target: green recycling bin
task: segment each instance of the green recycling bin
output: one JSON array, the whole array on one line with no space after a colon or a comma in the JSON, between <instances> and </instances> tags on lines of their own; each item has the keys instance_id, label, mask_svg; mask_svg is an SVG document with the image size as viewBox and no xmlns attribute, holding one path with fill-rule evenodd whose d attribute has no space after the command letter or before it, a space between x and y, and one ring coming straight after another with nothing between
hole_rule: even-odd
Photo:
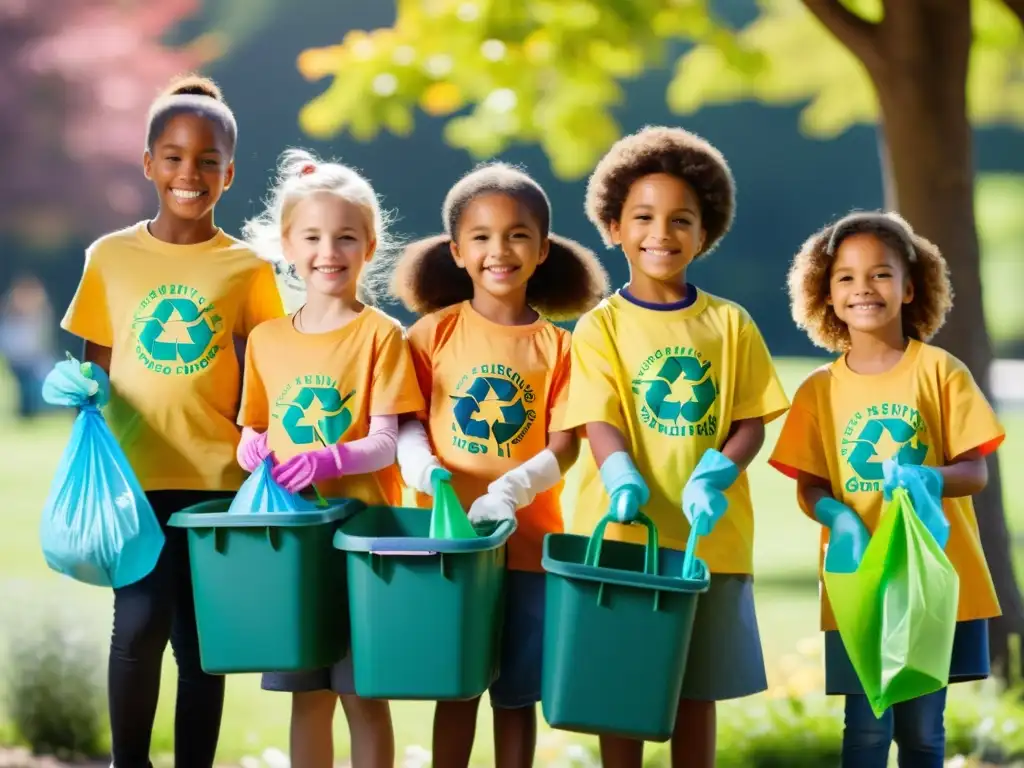
<instances>
[{"instance_id":1,"label":"green recycling bin","mask_svg":"<svg viewBox=\"0 0 1024 768\"><path fill-rule=\"evenodd\" d=\"M362 697L413 700L466 700L481 695L496 677L504 612L506 542L515 529L515 520L476 525L477 538L429 539L431 516L430 509L367 507L342 522L334 536L334 546L345 553L352 632L351 645L356 693Z\"/></svg>"},{"instance_id":2,"label":"green recycling bin","mask_svg":"<svg viewBox=\"0 0 1024 768\"><path fill-rule=\"evenodd\" d=\"M218 499L196 505L172 515L168 525L187 530L202 669L212 674L307 670L328 666L343 658L348 648L347 592L345 585L345 559L332 547L332 537L339 522L363 507L361 502L335 499L323 510L285 513L228 514L230 499Z\"/></svg>"},{"instance_id":3,"label":"green recycling bin","mask_svg":"<svg viewBox=\"0 0 1024 768\"><path fill-rule=\"evenodd\" d=\"M698 598L710 586L706 565L695 557L696 537L692 536L686 552L659 548L657 530L652 521L641 513L637 523L648 527L648 545L602 540L609 516L600 521L591 537L569 534L548 534L545 538L542 562L547 582L542 681L542 709L548 724L557 729L654 741L668 741L675 723Z\"/></svg>"}]
</instances>

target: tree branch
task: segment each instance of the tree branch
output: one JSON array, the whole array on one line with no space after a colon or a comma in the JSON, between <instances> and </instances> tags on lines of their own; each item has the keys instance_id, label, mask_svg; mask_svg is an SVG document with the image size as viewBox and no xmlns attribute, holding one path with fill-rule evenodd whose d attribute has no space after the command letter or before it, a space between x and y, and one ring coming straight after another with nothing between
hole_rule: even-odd
<instances>
[{"instance_id":1,"label":"tree branch","mask_svg":"<svg viewBox=\"0 0 1024 768\"><path fill-rule=\"evenodd\" d=\"M841 0L803 0L805 7L842 43L871 71L878 72L883 59L878 32L879 24L867 21L842 4ZM1005 0L1009 2L1015 2L1024 4L1024 0Z\"/></svg>"},{"instance_id":2,"label":"tree branch","mask_svg":"<svg viewBox=\"0 0 1024 768\"><path fill-rule=\"evenodd\" d=\"M1016 15L1022 26L1024 26L1024 0L1003 0L1005 5Z\"/></svg>"}]
</instances>

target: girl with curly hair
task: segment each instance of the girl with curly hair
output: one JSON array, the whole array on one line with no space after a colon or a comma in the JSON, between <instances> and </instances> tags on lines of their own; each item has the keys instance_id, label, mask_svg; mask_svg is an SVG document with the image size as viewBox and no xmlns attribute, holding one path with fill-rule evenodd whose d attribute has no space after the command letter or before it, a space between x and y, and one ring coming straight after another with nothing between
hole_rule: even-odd
<instances>
[{"instance_id":1,"label":"girl with curly hair","mask_svg":"<svg viewBox=\"0 0 1024 768\"><path fill-rule=\"evenodd\" d=\"M508 545L508 575L500 673L489 692L494 713L495 757L498 768L532 766L536 740L536 703L540 700L545 580L541 565L542 542L547 533L563 531L559 494L563 472L577 459L578 441L563 425L569 375L570 335L550 320L574 318L596 304L606 291L606 276L591 252L551 232L551 208L546 194L532 178L511 166L497 163L477 167L450 190L441 211L446 233L409 246L396 269L392 291L408 309L424 315L409 331L415 366L427 408L422 421L407 418L400 428L397 459L406 483L424 495L431 495L433 478L449 478L473 521L515 518L518 526ZM434 723L434 764L451 768L468 765L473 744L479 699L462 702L438 702Z\"/></svg>"},{"instance_id":2,"label":"girl with curly hair","mask_svg":"<svg viewBox=\"0 0 1024 768\"><path fill-rule=\"evenodd\" d=\"M796 481L800 509L821 525L820 559L830 571L855 571L890 493L900 485L909 488L918 515L949 557L962 582L949 683L983 679L989 675L988 620L1001 612L981 545L971 497L987 485L986 455L997 449L1005 432L966 367L949 353L927 343L943 324L952 302L946 263L938 250L894 213L856 212L814 234L795 257L788 279L794 321L817 345L841 356L815 371L800 385L769 463ZM921 768L944 765L946 689L896 705L876 720L838 633L826 591L822 588L821 626L825 633L826 693L847 696L842 764L848 768L885 768L892 740L898 744L900 765Z\"/></svg>"},{"instance_id":3,"label":"girl with curly hair","mask_svg":"<svg viewBox=\"0 0 1024 768\"><path fill-rule=\"evenodd\" d=\"M701 532L700 554L711 571L710 589L699 600L685 674L678 692L680 703L671 747L672 766L714 766L716 701L755 694L767 687L752 590L753 511L745 469L763 446L764 425L789 407L762 336L745 309L699 289L686 279L689 265L710 253L731 225L734 208L734 186L730 169L718 149L686 130L655 127L619 140L599 163L588 184L586 211L608 246L621 246L630 268L630 283L578 321L573 335L571 384L566 428L585 427L591 450L581 457L581 485L573 519L573 530L588 535L610 508L619 522L608 525L606 537L645 544L646 530L632 524L641 508L656 524L662 545L684 550L692 525ZM600 738L603 765L614 768L641 768L643 743L606 734Z\"/></svg>"}]
</instances>

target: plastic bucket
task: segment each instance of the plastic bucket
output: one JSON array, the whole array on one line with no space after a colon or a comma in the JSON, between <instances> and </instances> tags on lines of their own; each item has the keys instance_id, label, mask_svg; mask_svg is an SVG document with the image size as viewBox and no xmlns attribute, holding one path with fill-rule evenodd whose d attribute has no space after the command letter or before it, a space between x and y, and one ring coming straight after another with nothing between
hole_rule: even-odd
<instances>
[{"instance_id":1,"label":"plastic bucket","mask_svg":"<svg viewBox=\"0 0 1024 768\"><path fill-rule=\"evenodd\" d=\"M549 534L544 541L543 566L548 575L542 683L542 706L545 719L554 728L594 734L607 734L652 741L665 741L671 736L676 718L698 597L709 588L709 575L703 562L693 556L695 536L685 552L659 548L656 526L644 514L636 521L648 528L648 545L602 540L609 516L600 521L591 537L568 534Z\"/></svg>"},{"instance_id":2,"label":"plastic bucket","mask_svg":"<svg viewBox=\"0 0 1024 768\"><path fill-rule=\"evenodd\" d=\"M348 648L347 592L345 586L345 561L331 545L337 523L364 506L359 501L335 500L328 508L312 512L228 514L229 499L205 502L174 514L168 525L187 529L202 668L212 674L316 669L331 665L343 657Z\"/></svg>"},{"instance_id":3,"label":"plastic bucket","mask_svg":"<svg viewBox=\"0 0 1024 768\"><path fill-rule=\"evenodd\" d=\"M496 676L503 617L506 552L505 544L515 529L514 520L476 527L478 538L436 539L427 538L432 518L429 509L369 507L343 521L334 536L334 546L346 553L355 686L358 695L371 698L437 700L474 698L484 692Z\"/></svg>"}]
</instances>

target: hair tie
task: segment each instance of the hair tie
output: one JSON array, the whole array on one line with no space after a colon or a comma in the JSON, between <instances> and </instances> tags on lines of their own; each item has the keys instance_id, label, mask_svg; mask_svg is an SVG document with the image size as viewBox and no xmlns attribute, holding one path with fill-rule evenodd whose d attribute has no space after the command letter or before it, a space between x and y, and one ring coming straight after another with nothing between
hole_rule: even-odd
<instances>
[{"instance_id":1,"label":"hair tie","mask_svg":"<svg viewBox=\"0 0 1024 768\"><path fill-rule=\"evenodd\" d=\"M316 169L315 164L311 163L306 163L300 170L298 175L303 176L314 173Z\"/></svg>"}]
</instances>

